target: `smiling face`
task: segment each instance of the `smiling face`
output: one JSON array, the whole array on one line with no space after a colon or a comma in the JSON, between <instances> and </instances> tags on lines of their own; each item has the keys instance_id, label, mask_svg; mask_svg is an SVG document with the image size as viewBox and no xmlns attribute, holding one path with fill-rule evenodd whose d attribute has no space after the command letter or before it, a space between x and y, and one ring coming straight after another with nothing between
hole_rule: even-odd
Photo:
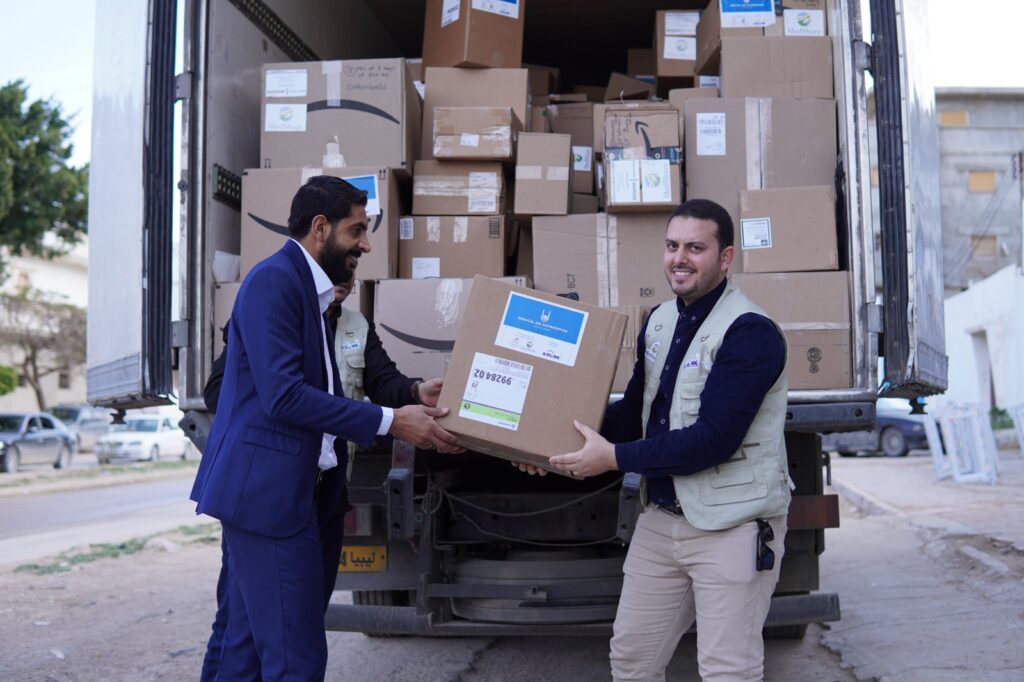
<instances>
[{"instance_id":1,"label":"smiling face","mask_svg":"<svg viewBox=\"0 0 1024 682\"><path fill-rule=\"evenodd\" d=\"M666 277L672 291L688 305L698 300L718 286L726 276L735 251L731 245L721 250L716 235L718 225L712 220L678 216L669 221L666 231L666 245L663 261Z\"/></svg>"},{"instance_id":2,"label":"smiling face","mask_svg":"<svg viewBox=\"0 0 1024 682\"><path fill-rule=\"evenodd\" d=\"M364 206L353 205L350 217L341 219L333 226L329 225L323 216L319 216L315 219L311 233L316 236L319 247L316 259L334 284L351 280L361 254L371 251L368 239L368 223Z\"/></svg>"}]
</instances>

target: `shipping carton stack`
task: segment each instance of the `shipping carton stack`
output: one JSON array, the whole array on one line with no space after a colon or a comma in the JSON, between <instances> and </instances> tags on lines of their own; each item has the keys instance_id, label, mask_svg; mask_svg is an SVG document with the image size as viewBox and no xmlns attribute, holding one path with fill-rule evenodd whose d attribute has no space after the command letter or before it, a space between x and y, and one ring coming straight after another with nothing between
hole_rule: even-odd
<instances>
[{"instance_id":1,"label":"shipping carton stack","mask_svg":"<svg viewBox=\"0 0 1024 682\"><path fill-rule=\"evenodd\" d=\"M675 11L669 10L656 12L654 43L655 70L657 79L657 91L660 96L667 97L669 90L694 86L695 70L697 55L697 29L700 18L700 11Z\"/></svg>"}]
</instances>

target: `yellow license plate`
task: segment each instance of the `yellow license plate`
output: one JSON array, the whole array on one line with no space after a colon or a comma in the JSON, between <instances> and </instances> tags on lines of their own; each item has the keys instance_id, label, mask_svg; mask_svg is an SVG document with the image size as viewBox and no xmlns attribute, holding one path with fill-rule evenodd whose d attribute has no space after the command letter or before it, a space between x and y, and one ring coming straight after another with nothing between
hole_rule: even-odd
<instances>
[{"instance_id":1,"label":"yellow license plate","mask_svg":"<svg viewBox=\"0 0 1024 682\"><path fill-rule=\"evenodd\" d=\"M387 546L345 546L339 562L339 572L374 572L387 570Z\"/></svg>"}]
</instances>

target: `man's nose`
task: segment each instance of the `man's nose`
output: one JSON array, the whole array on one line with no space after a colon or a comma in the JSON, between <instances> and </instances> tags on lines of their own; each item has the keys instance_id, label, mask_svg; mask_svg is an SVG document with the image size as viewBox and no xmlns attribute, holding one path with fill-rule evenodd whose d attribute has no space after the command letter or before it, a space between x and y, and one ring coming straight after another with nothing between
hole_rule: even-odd
<instances>
[{"instance_id":1,"label":"man's nose","mask_svg":"<svg viewBox=\"0 0 1024 682\"><path fill-rule=\"evenodd\" d=\"M371 250L371 246L369 240L368 235L364 235L360 240L357 245L360 250L364 253L369 253Z\"/></svg>"}]
</instances>

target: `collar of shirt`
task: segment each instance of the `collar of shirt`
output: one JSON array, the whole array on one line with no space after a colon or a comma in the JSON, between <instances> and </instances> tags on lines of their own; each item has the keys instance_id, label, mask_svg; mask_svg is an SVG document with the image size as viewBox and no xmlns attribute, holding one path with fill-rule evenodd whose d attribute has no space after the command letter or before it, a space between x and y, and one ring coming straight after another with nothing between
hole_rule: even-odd
<instances>
[{"instance_id":1,"label":"collar of shirt","mask_svg":"<svg viewBox=\"0 0 1024 682\"><path fill-rule=\"evenodd\" d=\"M320 313L323 315L334 298L334 285L324 270L304 247L300 242L292 239L300 248L310 268L318 298Z\"/></svg>"},{"instance_id":2,"label":"collar of shirt","mask_svg":"<svg viewBox=\"0 0 1024 682\"><path fill-rule=\"evenodd\" d=\"M702 319L707 316L720 298L726 287L728 279L724 279L715 289L687 306L681 297L677 297L676 301L678 314L688 316L694 321L698 319Z\"/></svg>"}]
</instances>

